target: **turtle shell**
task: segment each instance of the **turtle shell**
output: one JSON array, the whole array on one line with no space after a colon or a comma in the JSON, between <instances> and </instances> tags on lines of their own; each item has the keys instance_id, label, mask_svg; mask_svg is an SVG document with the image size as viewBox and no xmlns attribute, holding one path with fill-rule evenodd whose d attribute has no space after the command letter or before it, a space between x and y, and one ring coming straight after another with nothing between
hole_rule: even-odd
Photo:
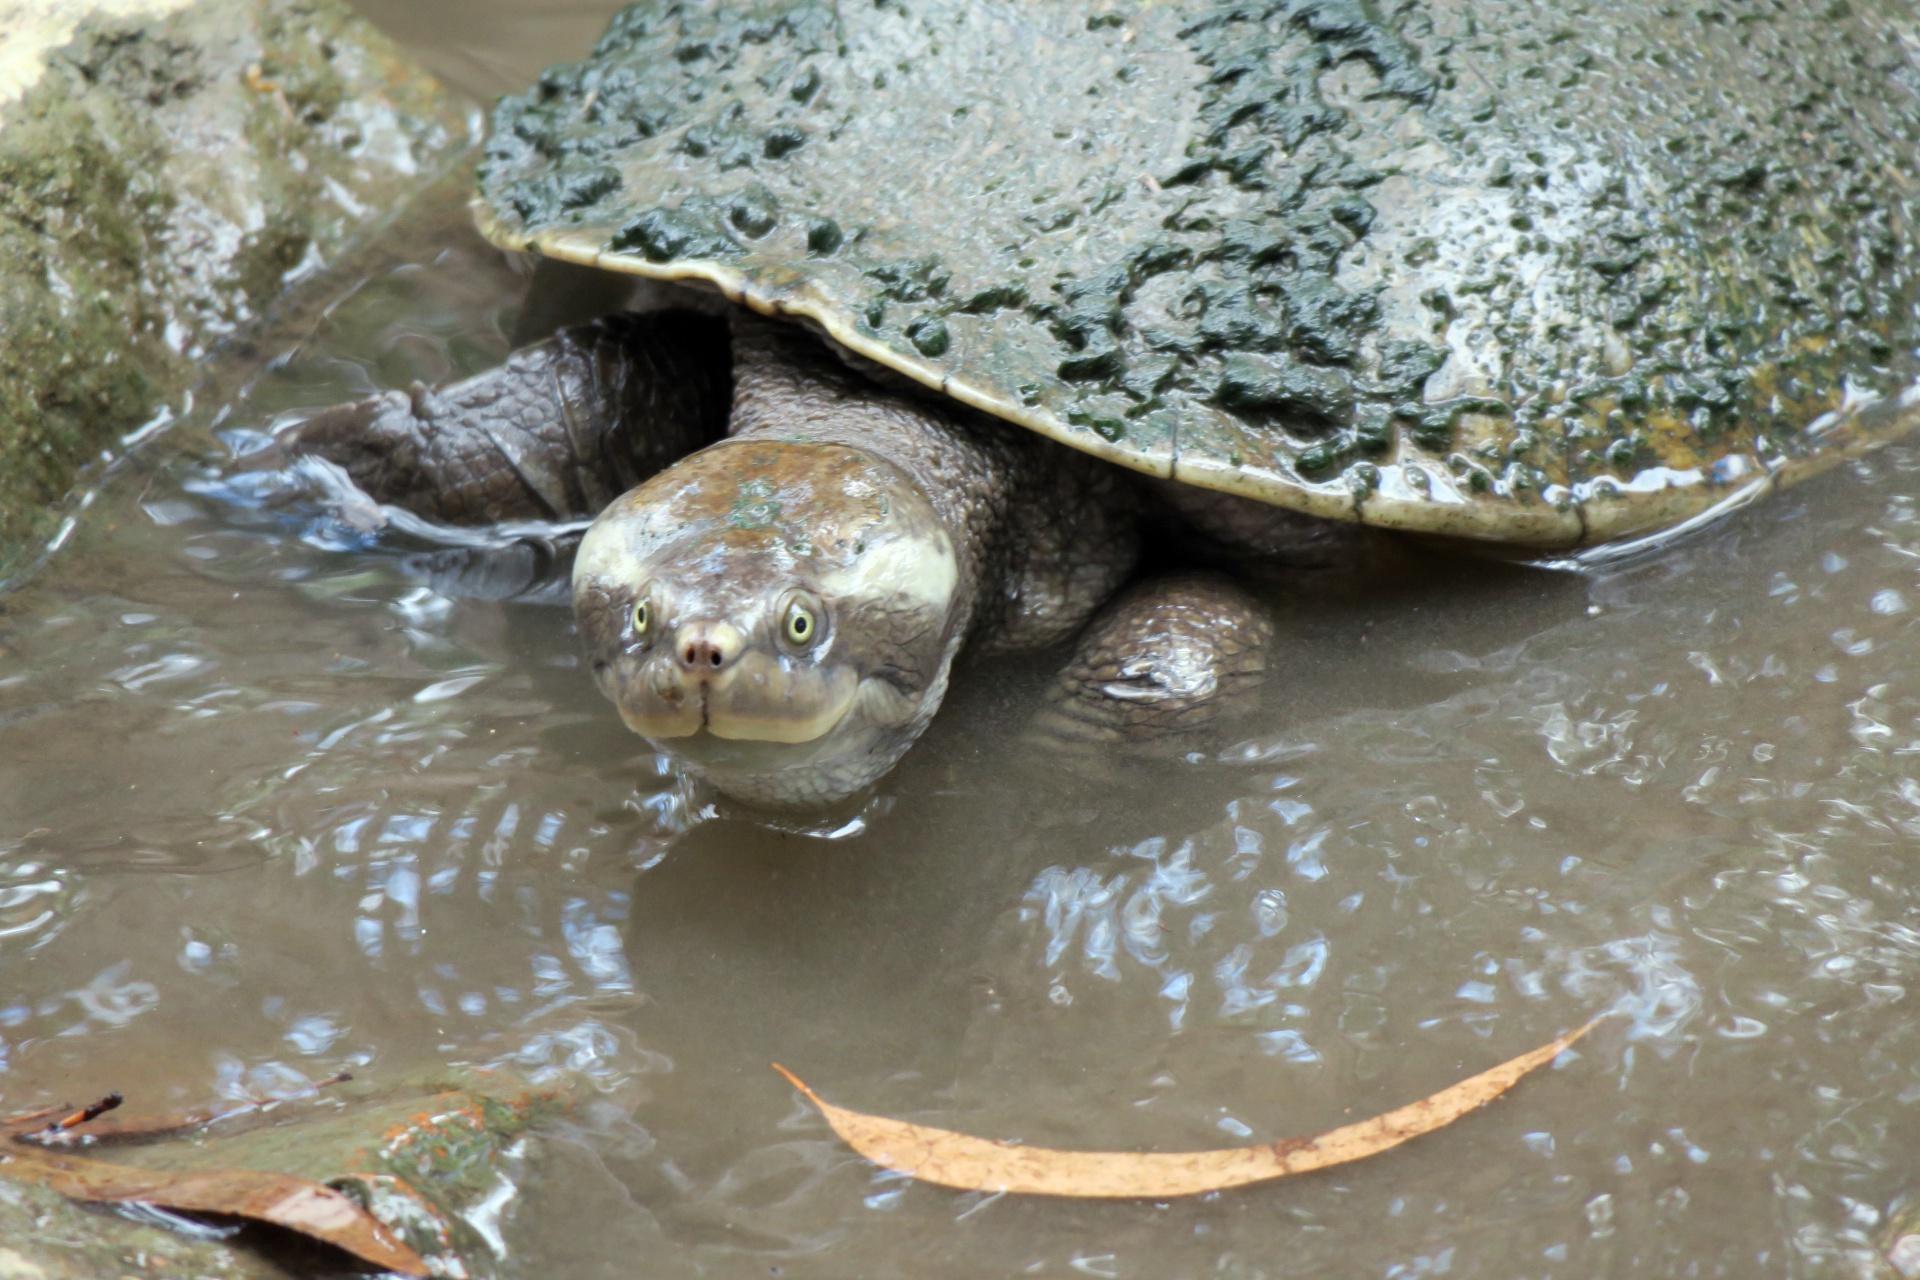
<instances>
[{"instance_id":1,"label":"turtle shell","mask_svg":"<svg viewBox=\"0 0 1920 1280\"><path fill-rule=\"evenodd\" d=\"M555 67L496 110L474 209L496 243L623 272L708 282L756 310L806 318L848 348L969 404L1125 466L1331 518L1550 548L1649 532L1750 498L1905 430L1919 415L1913 200L1920 157L1920 45L1908 0L1704 0L1547 4L1534 0L1088 0L766 0L758 5L647 3L622 12L586 61Z\"/></svg>"}]
</instances>

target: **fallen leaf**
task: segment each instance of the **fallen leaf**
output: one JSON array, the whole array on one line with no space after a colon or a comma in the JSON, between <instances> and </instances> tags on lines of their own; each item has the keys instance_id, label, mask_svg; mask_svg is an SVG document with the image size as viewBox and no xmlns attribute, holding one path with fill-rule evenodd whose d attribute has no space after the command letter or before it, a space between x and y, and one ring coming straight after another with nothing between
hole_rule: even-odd
<instances>
[{"instance_id":1,"label":"fallen leaf","mask_svg":"<svg viewBox=\"0 0 1920 1280\"><path fill-rule=\"evenodd\" d=\"M931 1183L966 1190L1059 1196L1156 1199L1205 1193L1350 1162L1381 1152L1446 1125L1495 1098L1577 1041L1600 1020L1596 1019L1561 1038L1421 1100L1382 1115L1308 1138L1294 1138L1252 1147L1170 1153L1067 1151L1023 1146L861 1113L829 1104L783 1066L773 1067L822 1112L835 1133L873 1163Z\"/></svg>"},{"instance_id":2,"label":"fallen leaf","mask_svg":"<svg viewBox=\"0 0 1920 1280\"><path fill-rule=\"evenodd\" d=\"M275 1224L336 1246L375 1266L410 1276L426 1277L430 1272L424 1260L349 1197L320 1183L289 1175L246 1170L174 1171L138 1168L52 1151L17 1131L0 1136L0 1175L42 1185L70 1199L92 1202L140 1202L169 1209L226 1215Z\"/></svg>"}]
</instances>

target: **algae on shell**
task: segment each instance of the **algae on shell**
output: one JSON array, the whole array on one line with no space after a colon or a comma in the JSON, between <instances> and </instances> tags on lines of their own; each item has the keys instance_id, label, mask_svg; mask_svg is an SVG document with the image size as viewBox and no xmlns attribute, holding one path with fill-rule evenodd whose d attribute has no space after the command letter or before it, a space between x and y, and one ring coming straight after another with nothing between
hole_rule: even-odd
<instances>
[{"instance_id":1,"label":"algae on shell","mask_svg":"<svg viewBox=\"0 0 1920 1280\"><path fill-rule=\"evenodd\" d=\"M1337 519L1551 548L1660 528L1807 474L1914 424L1920 408L1913 180L1920 116L1901 0L1778 0L1738 14L1633 1L1569 6L1478 0L1379 5L1333 0L1134 4L948 0L846 7L805 0L712 6L662 1L620 14L589 60L556 67L498 109L481 174L481 225L499 243L638 274L706 279L748 306L812 319L844 345L964 401L1113 462Z\"/></svg>"}]
</instances>

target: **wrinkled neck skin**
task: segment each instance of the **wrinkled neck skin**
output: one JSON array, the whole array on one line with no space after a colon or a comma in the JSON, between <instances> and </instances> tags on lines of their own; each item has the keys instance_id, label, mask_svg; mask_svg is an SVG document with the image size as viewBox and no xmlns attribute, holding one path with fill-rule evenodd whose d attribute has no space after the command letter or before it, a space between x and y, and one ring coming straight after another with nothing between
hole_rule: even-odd
<instances>
[{"instance_id":1,"label":"wrinkled neck skin","mask_svg":"<svg viewBox=\"0 0 1920 1280\"><path fill-rule=\"evenodd\" d=\"M925 478L900 465L898 439L923 432L918 406L896 402L811 355L800 360L736 349L735 436L690 456L617 500L597 520L583 540L573 572L576 611L598 682L631 728L733 797L773 807L821 805L851 795L886 772L921 733L941 702L952 661L971 625L980 557L976 537L955 527L924 491Z\"/></svg>"}]
</instances>

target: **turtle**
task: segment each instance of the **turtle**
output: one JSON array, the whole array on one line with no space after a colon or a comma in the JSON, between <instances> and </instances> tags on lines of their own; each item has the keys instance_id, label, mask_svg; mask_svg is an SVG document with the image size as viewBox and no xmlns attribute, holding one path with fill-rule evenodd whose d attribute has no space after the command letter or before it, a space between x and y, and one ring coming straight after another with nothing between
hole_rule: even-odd
<instances>
[{"instance_id":1,"label":"turtle","mask_svg":"<svg viewBox=\"0 0 1920 1280\"><path fill-rule=\"evenodd\" d=\"M586 59L553 67L494 110L471 209L480 231L502 248L654 283L674 305L616 313L545 339L465 384L396 392L320 414L297 429L297 447L332 459L370 493L448 520L593 517L572 565L573 606L596 679L631 727L727 793L757 803L812 806L851 795L885 773L929 723L960 649L1080 644L1051 697L1056 720L1098 740L1144 740L1190 730L1266 679L1278 661L1264 607L1229 579L1180 571L1140 581L1134 567L1178 527L1267 554L1318 554L1361 526L1549 558L1693 526L1901 434L1920 420L1912 182L1920 136L1920 49L1900 0L1543 6L1530 0L763 0L739 5L655 0L622 10Z\"/></svg>"}]
</instances>

